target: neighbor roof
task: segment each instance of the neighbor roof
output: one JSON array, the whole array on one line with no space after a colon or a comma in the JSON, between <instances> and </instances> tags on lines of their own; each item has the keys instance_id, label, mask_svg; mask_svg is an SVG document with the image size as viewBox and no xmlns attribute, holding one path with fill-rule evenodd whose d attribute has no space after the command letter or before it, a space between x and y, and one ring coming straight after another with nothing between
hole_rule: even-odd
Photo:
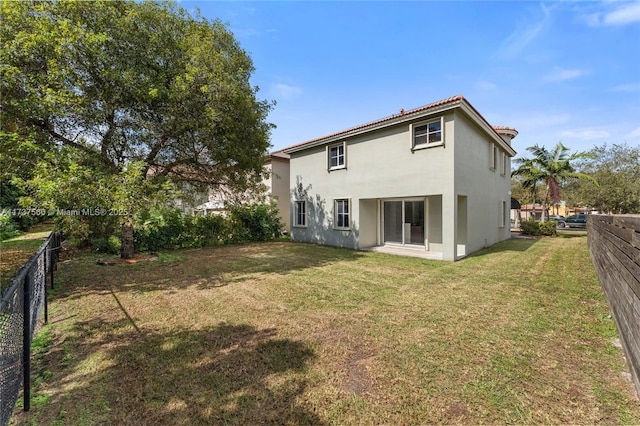
<instances>
[{"instance_id":1,"label":"neighbor roof","mask_svg":"<svg viewBox=\"0 0 640 426\"><path fill-rule=\"evenodd\" d=\"M349 137L405 122L431 114L456 108L462 108L495 139L495 141L499 144L512 155L516 154L515 150L500 137L499 133L508 132L506 133L517 135L517 130L504 126L491 126L473 106L462 95L458 95L409 110L401 109L399 113L367 123L288 147L282 150L284 153L289 154L313 147L323 145L344 137Z\"/></svg>"}]
</instances>

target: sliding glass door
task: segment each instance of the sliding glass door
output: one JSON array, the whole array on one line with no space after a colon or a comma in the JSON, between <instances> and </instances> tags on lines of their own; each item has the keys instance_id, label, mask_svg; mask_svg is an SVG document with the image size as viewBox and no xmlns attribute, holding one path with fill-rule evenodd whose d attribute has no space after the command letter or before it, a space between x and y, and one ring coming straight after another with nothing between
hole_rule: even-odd
<instances>
[{"instance_id":1,"label":"sliding glass door","mask_svg":"<svg viewBox=\"0 0 640 426\"><path fill-rule=\"evenodd\" d=\"M383 242L386 243L408 245L424 245L425 237L425 221L424 200L394 200L392 201L383 201Z\"/></svg>"}]
</instances>

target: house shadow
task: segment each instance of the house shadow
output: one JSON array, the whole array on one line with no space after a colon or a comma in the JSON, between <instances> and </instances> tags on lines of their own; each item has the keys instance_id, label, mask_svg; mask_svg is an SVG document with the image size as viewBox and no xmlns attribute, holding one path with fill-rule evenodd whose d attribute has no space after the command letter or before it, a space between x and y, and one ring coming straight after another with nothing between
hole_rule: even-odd
<instances>
[{"instance_id":1,"label":"house shadow","mask_svg":"<svg viewBox=\"0 0 640 426\"><path fill-rule=\"evenodd\" d=\"M474 252L464 257L459 261L463 261L466 259L485 256L493 253L504 252L524 252L528 250L539 241L539 238L510 238L512 239L505 240Z\"/></svg>"},{"instance_id":2,"label":"house shadow","mask_svg":"<svg viewBox=\"0 0 640 426\"><path fill-rule=\"evenodd\" d=\"M320 425L324 423L314 412L299 402L307 386L306 373L316 354L306 342L279 338L277 329L259 329L247 324L232 325L223 323L196 330L187 329L166 333L132 330L126 318L107 324L97 320L78 322L68 331L66 343L55 345L43 360L44 368L53 372L45 383L46 391L50 396L49 403L28 413L17 414L27 423L32 415L42 424L51 424L63 417L66 424L79 424L91 417L93 422L103 424L309 424Z\"/></svg>"}]
</instances>

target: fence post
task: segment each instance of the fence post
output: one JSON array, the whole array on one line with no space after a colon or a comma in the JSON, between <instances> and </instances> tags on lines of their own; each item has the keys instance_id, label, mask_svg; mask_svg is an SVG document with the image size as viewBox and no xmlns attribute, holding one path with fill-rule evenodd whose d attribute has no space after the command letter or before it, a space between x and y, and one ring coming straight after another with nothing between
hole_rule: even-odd
<instances>
[{"instance_id":1,"label":"fence post","mask_svg":"<svg viewBox=\"0 0 640 426\"><path fill-rule=\"evenodd\" d=\"M47 247L43 253L44 257L43 285L44 297L44 320L45 324L48 324L48 301L47 280L47 268L51 267L52 259L52 254L50 251L51 243L53 239L50 239ZM49 261L46 260L49 259Z\"/></svg>"},{"instance_id":2,"label":"fence post","mask_svg":"<svg viewBox=\"0 0 640 426\"><path fill-rule=\"evenodd\" d=\"M30 299L30 283L32 272L29 270L25 276L23 284L23 319L24 317L23 324L23 407L25 412L30 411L30 360L31 344L30 340L31 334L30 330L31 326Z\"/></svg>"}]
</instances>

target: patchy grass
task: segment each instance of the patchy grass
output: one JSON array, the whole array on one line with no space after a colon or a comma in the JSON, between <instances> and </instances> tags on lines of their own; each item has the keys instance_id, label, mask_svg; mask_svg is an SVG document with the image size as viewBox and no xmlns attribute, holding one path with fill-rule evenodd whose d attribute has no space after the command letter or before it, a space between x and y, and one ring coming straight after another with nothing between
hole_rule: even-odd
<instances>
[{"instance_id":1,"label":"patchy grass","mask_svg":"<svg viewBox=\"0 0 640 426\"><path fill-rule=\"evenodd\" d=\"M9 285L11 281L22 267L44 242L51 232L51 225L45 224L41 224L28 232L17 237L5 240L0 242L0 294Z\"/></svg>"},{"instance_id":2,"label":"patchy grass","mask_svg":"<svg viewBox=\"0 0 640 426\"><path fill-rule=\"evenodd\" d=\"M530 424L640 424L640 405L622 374L626 369L621 351L611 343L617 333L590 261L584 233L569 232L554 238L508 240L456 263L442 262L284 242L220 247L172 252L155 262L108 266L95 265L97 256L84 253L58 265L57 291L50 316L52 343L41 368L52 373L38 388L48 402L26 414L17 411L13 423L52 424L447 424L525 423Z\"/></svg>"}]
</instances>

